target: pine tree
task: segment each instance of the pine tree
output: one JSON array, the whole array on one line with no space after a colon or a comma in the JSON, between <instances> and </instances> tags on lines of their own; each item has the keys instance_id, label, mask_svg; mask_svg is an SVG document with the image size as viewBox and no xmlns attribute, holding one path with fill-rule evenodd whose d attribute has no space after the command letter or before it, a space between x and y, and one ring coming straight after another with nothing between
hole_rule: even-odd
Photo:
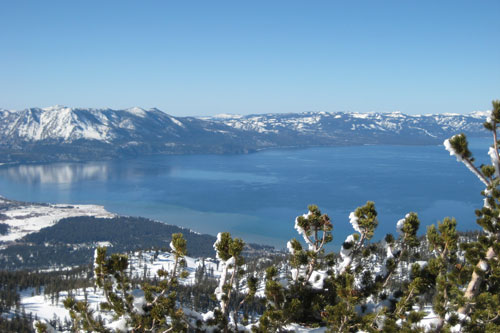
<instances>
[{"instance_id":1,"label":"pine tree","mask_svg":"<svg viewBox=\"0 0 500 333\"><path fill-rule=\"evenodd\" d=\"M469 281L466 287L463 297L459 302L458 316L464 329L472 331L493 332L498 332L500 323L500 267L498 257L500 250L500 223L498 222L500 214L500 177L499 173L500 167L500 160L498 148L499 144L497 132L500 121L500 101L495 99L492 103L492 111L484 125L486 129L492 132L493 144L490 148L488 154L491 160L491 165L484 165L477 167L468 146L467 137L463 134L456 135L444 142L446 149L473 172L486 187L481 194L485 197L483 208L476 210L477 222L484 232L477 242L461 245L462 249L466 251L466 258L471 272Z\"/></svg>"},{"instance_id":2,"label":"pine tree","mask_svg":"<svg viewBox=\"0 0 500 333\"><path fill-rule=\"evenodd\" d=\"M176 332L186 332L191 324L185 317L183 312L177 305L177 297L176 290L179 278L185 278L188 273L181 268L185 267L184 257L187 251L186 242L181 233L173 234L170 245L174 260L173 268L169 271L162 269L158 271L159 283L154 285L144 282L142 289L144 296L144 303L138 303L132 294L130 282L126 271L128 267L128 259L126 255L114 254L109 257L106 256L106 248L101 247L96 250L95 263L95 285L103 291L106 301L100 304L101 311L111 313L113 317L113 322L106 325L100 320L94 316L94 312L86 301L77 301L72 297L68 297L64 302L65 307L70 311L70 315L73 321L73 330L79 330L99 332L111 332L110 327L129 327L135 331L159 331L168 330Z\"/></svg>"},{"instance_id":3,"label":"pine tree","mask_svg":"<svg viewBox=\"0 0 500 333\"><path fill-rule=\"evenodd\" d=\"M217 258L221 261L222 267L222 272L219 284L215 291L215 295L220 304L219 308L215 309L215 321L225 333L229 332L230 328L230 306L238 292L237 287L237 280L243 277L245 271L241 268L244 264L244 259L242 253L244 246L244 242L239 238L232 238L228 232L224 232L218 234L214 247ZM247 279L249 289L247 294L243 299L236 307L232 309L232 324L236 333L238 330L239 310L244 303L255 296L257 282L253 276L248 276Z\"/></svg>"},{"instance_id":4,"label":"pine tree","mask_svg":"<svg viewBox=\"0 0 500 333\"><path fill-rule=\"evenodd\" d=\"M325 247L332 239L331 231L333 227L328 215L322 213L316 205L309 205L308 213L297 217L295 221L295 228L308 247L304 249L302 245L297 239L293 239L286 244L290 254L289 264L292 268L290 276L285 276L284 267L269 267L266 272L266 283L265 287L266 303L266 309L259 321L259 326L253 329L257 332L273 331L282 332L286 331L285 326L292 322L321 322L321 313L325 299L320 290L323 286L324 280L327 275L327 267L333 260L333 255L325 253Z\"/></svg>"},{"instance_id":5,"label":"pine tree","mask_svg":"<svg viewBox=\"0 0 500 333\"><path fill-rule=\"evenodd\" d=\"M384 261L381 268L376 273L368 260L377 258L375 245L369 243L378 224L377 213L373 202L369 202L364 206L357 208L349 217L355 233L348 236L342 247L339 259L332 253L325 254L324 245L332 240L331 231L333 227L327 215L321 213L317 206L311 205L307 214L297 217L295 227L307 246L305 250L299 241L294 239L287 244L290 254L289 263L292 269L287 283L285 269L278 267L271 267L267 269L265 290L267 305L266 310L260 319L259 326L254 328L254 332L267 332L271 331L284 332L289 323L301 323L307 325L321 325L322 321L326 322L332 332L346 332L363 329L377 331L391 322L395 325L397 319L406 318L409 323L417 322L423 317L422 313L409 310L414 301L414 296L423 290L422 282L405 285L406 290L392 293L394 282L394 274L403 260L408 258L410 251L420 245L416 234L420 223L416 214L411 213L397 223L399 238L389 235L385 238ZM380 302L374 311L373 302Z\"/></svg>"},{"instance_id":6,"label":"pine tree","mask_svg":"<svg viewBox=\"0 0 500 333\"><path fill-rule=\"evenodd\" d=\"M391 327L407 328L408 331L413 331L411 324L419 321L424 315L411 309L417 295L422 289L421 284L414 273L411 281L403 281L401 289L395 287L394 274L401 265L402 261L408 258L410 251L419 245L417 234L420 222L416 213L410 213L396 223L398 238L389 233L383 241L384 251L377 253L376 245L367 243L372 237L378 224L377 213L373 202L368 202L365 206L357 208L350 216L350 221L356 233L348 236L341 249L341 260L337 264L331 278L331 288L336 294L334 302L326 306L323 316L329 327L329 332L349 332L354 330L379 331L383 329L389 332ZM378 257L384 257L383 263L377 271L372 261ZM399 320L403 321L402 327L395 324Z\"/></svg>"},{"instance_id":7,"label":"pine tree","mask_svg":"<svg viewBox=\"0 0 500 333\"><path fill-rule=\"evenodd\" d=\"M458 235L456 229L457 223L455 219L445 218L442 222L438 222L438 227L431 225L427 231L427 238L429 245L429 249L436 255L429 262L426 268L429 274L430 286L435 288L435 293L433 303L433 309L439 318L439 322L435 331L441 331L445 325L449 326L456 323L456 317L446 323L450 316L456 309L454 306L454 300L461 296L460 281L461 266L459 265L456 252L458 248Z\"/></svg>"}]
</instances>

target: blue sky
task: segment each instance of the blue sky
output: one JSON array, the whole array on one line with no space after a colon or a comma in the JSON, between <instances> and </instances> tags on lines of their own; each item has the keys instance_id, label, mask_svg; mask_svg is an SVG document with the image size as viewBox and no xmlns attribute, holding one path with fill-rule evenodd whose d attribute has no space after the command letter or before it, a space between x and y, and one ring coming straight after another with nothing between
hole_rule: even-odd
<instances>
[{"instance_id":1,"label":"blue sky","mask_svg":"<svg viewBox=\"0 0 500 333\"><path fill-rule=\"evenodd\" d=\"M220 113L248 113L326 111L401 111L409 114L451 112L463 113L489 109L491 100L500 98L500 1L176 1L0 1L0 108L14 109L59 104L75 107L157 107L173 115L208 115Z\"/></svg>"}]
</instances>

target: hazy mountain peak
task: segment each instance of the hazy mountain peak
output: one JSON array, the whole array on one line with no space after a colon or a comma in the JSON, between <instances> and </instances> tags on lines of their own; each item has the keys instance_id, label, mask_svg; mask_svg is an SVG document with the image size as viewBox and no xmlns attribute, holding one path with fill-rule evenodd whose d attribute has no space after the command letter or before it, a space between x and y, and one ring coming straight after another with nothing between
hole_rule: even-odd
<instances>
[{"instance_id":1,"label":"hazy mountain peak","mask_svg":"<svg viewBox=\"0 0 500 333\"><path fill-rule=\"evenodd\" d=\"M54 105L52 106L41 108L41 110L46 111L56 111L66 109L72 110L72 109L66 106L62 105Z\"/></svg>"},{"instance_id":2,"label":"hazy mountain peak","mask_svg":"<svg viewBox=\"0 0 500 333\"><path fill-rule=\"evenodd\" d=\"M141 117L145 117L147 111L139 107L132 107L125 110L125 111L130 113L136 116Z\"/></svg>"},{"instance_id":3,"label":"hazy mountain peak","mask_svg":"<svg viewBox=\"0 0 500 333\"><path fill-rule=\"evenodd\" d=\"M220 114L214 115L213 118L221 118L219 119L228 118L240 118L244 116L242 115L236 114L232 114L222 113ZM209 118L211 117L206 117Z\"/></svg>"},{"instance_id":4,"label":"hazy mountain peak","mask_svg":"<svg viewBox=\"0 0 500 333\"><path fill-rule=\"evenodd\" d=\"M488 111L475 111L470 114L472 117L485 119L489 116L491 115L491 110L486 110Z\"/></svg>"}]
</instances>

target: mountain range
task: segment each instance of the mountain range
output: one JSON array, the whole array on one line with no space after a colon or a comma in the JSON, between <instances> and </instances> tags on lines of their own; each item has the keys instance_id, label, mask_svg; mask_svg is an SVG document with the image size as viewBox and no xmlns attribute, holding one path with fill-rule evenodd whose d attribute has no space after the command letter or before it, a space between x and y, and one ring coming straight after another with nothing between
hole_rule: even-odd
<instances>
[{"instance_id":1,"label":"mountain range","mask_svg":"<svg viewBox=\"0 0 500 333\"><path fill-rule=\"evenodd\" d=\"M33 108L17 111L0 109L0 163L71 161L97 160L132 157L146 154L247 153L268 148L376 144L420 145L441 143L444 139L457 133L463 133L475 137L487 136L488 132L482 126L488 112L477 112L466 115L456 114L408 115L398 112L382 113L315 112L244 115L219 115L211 117L175 117L155 108L147 110L137 107L121 110L81 108L72 108L61 106L44 108Z\"/></svg>"}]
</instances>

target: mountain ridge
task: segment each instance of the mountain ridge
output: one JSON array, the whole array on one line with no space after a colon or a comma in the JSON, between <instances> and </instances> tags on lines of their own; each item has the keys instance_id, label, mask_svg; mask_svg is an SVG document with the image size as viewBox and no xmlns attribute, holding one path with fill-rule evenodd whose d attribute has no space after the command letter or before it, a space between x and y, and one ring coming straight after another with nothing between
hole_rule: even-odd
<instances>
[{"instance_id":1,"label":"mountain ridge","mask_svg":"<svg viewBox=\"0 0 500 333\"><path fill-rule=\"evenodd\" d=\"M462 132L471 136L485 136L489 133L482 126L488 112L475 112L467 115L453 114L407 115L398 111L385 113L331 112L273 113L245 115L232 115L226 114L207 117L175 117L156 108L146 109L135 107L120 110L88 108L72 108L57 105L45 108L30 108L16 111L0 109L0 163L13 163L98 160L133 157L148 154L223 154L246 153L268 148L376 144L392 144L415 145L436 144L456 133Z\"/></svg>"}]
</instances>

